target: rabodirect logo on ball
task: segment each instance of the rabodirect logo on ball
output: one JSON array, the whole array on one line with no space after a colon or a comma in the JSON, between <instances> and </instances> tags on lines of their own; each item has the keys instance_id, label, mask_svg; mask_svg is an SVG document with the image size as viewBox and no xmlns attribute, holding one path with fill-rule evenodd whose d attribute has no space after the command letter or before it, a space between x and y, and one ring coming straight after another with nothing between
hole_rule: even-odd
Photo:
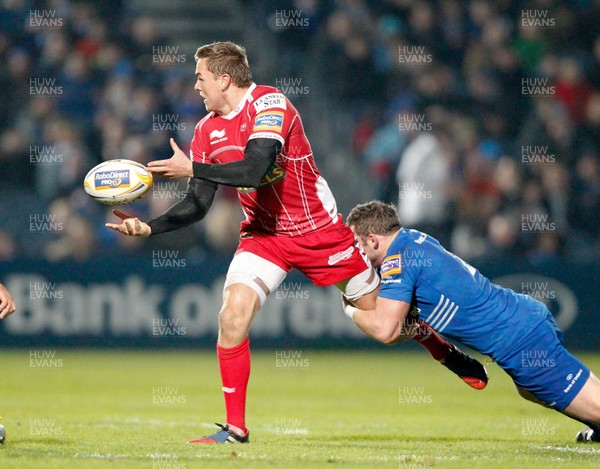
<instances>
[{"instance_id":1,"label":"rabodirect logo on ball","mask_svg":"<svg viewBox=\"0 0 600 469\"><path fill-rule=\"evenodd\" d=\"M98 190L108 189L112 189L120 187L130 187L130 174L129 170L124 170L122 171L108 171L100 172L96 173L95 178L95 188Z\"/></svg>"}]
</instances>

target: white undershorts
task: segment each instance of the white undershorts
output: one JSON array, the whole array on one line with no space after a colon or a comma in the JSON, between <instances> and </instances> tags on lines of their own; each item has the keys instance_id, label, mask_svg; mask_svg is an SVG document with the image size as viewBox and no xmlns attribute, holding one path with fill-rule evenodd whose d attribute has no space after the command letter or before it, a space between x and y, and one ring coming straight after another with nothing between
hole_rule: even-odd
<instances>
[{"instance_id":1,"label":"white undershorts","mask_svg":"<svg viewBox=\"0 0 600 469\"><path fill-rule=\"evenodd\" d=\"M258 294L262 306L271 292L275 291L288 274L285 270L271 262L266 260L251 252L242 252L234 255L228 270L224 287L225 288L233 284L241 283L248 286ZM377 289L380 282L379 277L374 271L370 264L367 269L351 278L348 282L345 289L344 294L349 300L353 301ZM260 283L261 280L267 290L267 292ZM259 283L256 279L260 279Z\"/></svg>"}]
</instances>

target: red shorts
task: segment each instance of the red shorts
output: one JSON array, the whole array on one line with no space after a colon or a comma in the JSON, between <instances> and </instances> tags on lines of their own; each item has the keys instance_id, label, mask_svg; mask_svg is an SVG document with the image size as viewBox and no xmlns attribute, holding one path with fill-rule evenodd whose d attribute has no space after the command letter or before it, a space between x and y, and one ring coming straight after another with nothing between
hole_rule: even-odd
<instances>
[{"instance_id":1,"label":"red shorts","mask_svg":"<svg viewBox=\"0 0 600 469\"><path fill-rule=\"evenodd\" d=\"M252 233L240 239L240 243L236 253L249 252L273 263L288 272L294 267L307 276L315 286L329 286L349 279L371 267L363 251L358 245L351 230L342 222L340 217L337 222L302 236L277 236L261 233Z\"/></svg>"}]
</instances>

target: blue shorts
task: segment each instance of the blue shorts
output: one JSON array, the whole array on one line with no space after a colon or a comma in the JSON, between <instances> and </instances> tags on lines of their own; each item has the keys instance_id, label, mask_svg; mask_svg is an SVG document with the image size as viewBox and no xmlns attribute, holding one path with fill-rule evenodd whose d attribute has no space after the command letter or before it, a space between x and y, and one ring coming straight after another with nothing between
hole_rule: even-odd
<instances>
[{"instance_id":1,"label":"blue shorts","mask_svg":"<svg viewBox=\"0 0 600 469\"><path fill-rule=\"evenodd\" d=\"M563 345L563 335L557 326L552 316L548 310L546 319L535 327L527 334L515 353L504 359L498 361L498 365L506 371L513 379L516 385L530 392L551 407L561 411L569 405L587 381L590 375L589 368L567 351Z\"/></svg>"}]
</instances>

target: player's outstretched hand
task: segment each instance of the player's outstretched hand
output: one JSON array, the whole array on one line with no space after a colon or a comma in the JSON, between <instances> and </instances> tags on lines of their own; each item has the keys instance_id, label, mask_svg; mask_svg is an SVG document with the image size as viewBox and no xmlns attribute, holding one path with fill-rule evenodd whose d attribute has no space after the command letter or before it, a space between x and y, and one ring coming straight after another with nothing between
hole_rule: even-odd
<instances>
[{"instance_id":1,"label":"player's outstretched hand","mask_svg":"<svg viewBox=\"0 0 600 469\"><path fill-rule=\"evenodd\" d=\"M3 319L14 312L16 308L16 306L9 291L3 286L5 285L0 284L0 319Z\"/></svg>"},{"instance_id":2,"label":"player's outstretched hand","mask_svg":"<svg viewBox=\"0 0 600 469\"><path fill-rule=\"evenodd\" d=\"M114 208L113 213L123 221L120 224L106 223L105 226L112 229L129 236L135 236L148 237L151 233L151 229L149 225L144 222L140 221L137 217L133 217L122 212Z\"/></svg>"},{"instance_id":3,"label":"player's outstretched hand","mask_svg":"<svg viewBox=\"0 0 600 469\"><path fill-rule=\"evenodd\" d=\"M148 163L146 168L149 172L160 175L167 178L178 178L193 177L193 165L190 159L178 146L173 138L171 138L170 143L174 153L170 159L152 161Z\"/></svg>"}]
</instances>

